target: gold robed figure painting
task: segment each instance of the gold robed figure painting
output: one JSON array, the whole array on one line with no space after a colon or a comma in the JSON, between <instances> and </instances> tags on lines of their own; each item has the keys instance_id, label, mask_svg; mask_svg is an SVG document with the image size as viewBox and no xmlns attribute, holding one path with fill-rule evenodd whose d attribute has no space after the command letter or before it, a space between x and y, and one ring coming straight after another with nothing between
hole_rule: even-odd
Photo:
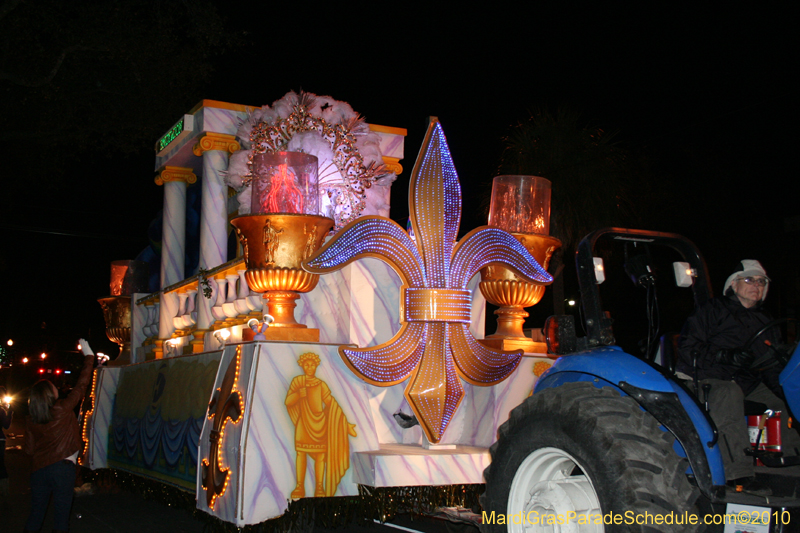
<instances>
[{"instance_id":1,"label":"gold robed figure painting","mask_svg":"<svg viewBox=\"0 0 800 533\"><path fill-rule=\"evenodd\" d=\"M306 490L304 484L308 455L314 460L315 486L313 497L334 496L341 479L349 468L349 443L348 436L357 437L355 425L349 423L344 413L325 382L314 375L321 359L315 354L308 352L301 355L297 361L305 373L292 379L285 401L286 407L295 429L296 469L297 484L291 495L292 500L306 497Z\"/></svg>"}]
</instances>

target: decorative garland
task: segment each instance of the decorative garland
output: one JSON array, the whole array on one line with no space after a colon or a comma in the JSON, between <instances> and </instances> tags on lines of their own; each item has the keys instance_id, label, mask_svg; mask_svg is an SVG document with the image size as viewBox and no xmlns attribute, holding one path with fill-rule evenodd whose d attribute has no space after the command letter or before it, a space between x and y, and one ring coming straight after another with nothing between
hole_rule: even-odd
<instances>
[{"instance_id":1,"label":"decorative garland","mask_svg":"<svg viewBox=\"0 0 800 533\"><path fill-rule=\"evenodd\" d=\"M202 268L198 268L198 283L202 290L203 294L206 299L211 299L213 292L208 279L208 274L209 270Z\"/></svg>"}]
</instances>

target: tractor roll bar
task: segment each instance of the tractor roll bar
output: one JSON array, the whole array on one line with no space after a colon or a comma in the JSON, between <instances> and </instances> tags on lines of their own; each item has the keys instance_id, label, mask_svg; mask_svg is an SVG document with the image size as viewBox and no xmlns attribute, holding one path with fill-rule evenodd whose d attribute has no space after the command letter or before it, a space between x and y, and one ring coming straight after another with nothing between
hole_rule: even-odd
<instances>
[{"instance_id":1,"label":"tractor roll bar","mask_svg":"<svg viewBox=\"0 0 800 533\"><path fill-rule=\"evenodd\" d=\"M697 247L688 239L678 234L610 227L594 231L582 239L576 251L576 264L586 327L588 346L610 345L615 342L611 325L613 320L606 317L603 311L599 290L595 275L593 259L595 243L602 237L625 241L642 242L670 247L678 252L697 274L692 285L693 294L696 307L708 301L712 296L706 264Z\"/></svg>"}]
</instances>

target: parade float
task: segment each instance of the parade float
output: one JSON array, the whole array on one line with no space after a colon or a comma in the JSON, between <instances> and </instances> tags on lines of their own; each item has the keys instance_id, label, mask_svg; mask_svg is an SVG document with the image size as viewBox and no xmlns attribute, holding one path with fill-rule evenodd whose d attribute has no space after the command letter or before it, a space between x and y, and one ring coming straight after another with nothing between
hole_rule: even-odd
<instances>
[{"instance_id":1,"label":"parade float","mask_svg":"<svg viewBox=\"0 0 800 533\"><path fill-rule=\"evenodd\" d=\"M559 242L548 235L550 184L530 177L507 177L496 183L490 223L458 238L462 192L441 125L432 119L412 171L408 196L410 218L408 230L388 218L391 183L402 170L405 130L366 124L346 103L305 93L291 93L263 109L205 100L184 117L156 144L156 184L164 189L159 290L149 293L115 290L102 301L110 338L122 346L116 364L97 372L93 388L93 409L84 426L86 467L113 468L194 493L200 510L239 527L283 516L292 500L359 495L359 488L430 487L480 483L498 427L531 392L537 378L549 365L544 344L523 334L524 308L537 303L552 278L545 269ZM200 187L199 260L196 272L186 273L187 189ZM484 336L486 299L498 306L498 332ZM235 238L235 258L227 252Z\"/></svg>"}]
</instances>

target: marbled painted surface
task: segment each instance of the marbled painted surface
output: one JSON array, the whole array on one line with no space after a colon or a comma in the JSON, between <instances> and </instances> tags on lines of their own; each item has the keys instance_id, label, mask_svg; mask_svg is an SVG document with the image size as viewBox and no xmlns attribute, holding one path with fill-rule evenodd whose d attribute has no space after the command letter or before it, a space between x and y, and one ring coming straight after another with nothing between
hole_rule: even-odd
<instances>
[{"instance_id":1,"label":"marbled painted surface","mask_svg":"<svg viewBox=\"0 0 800 533\"><path fill-rule=\"evenodd\" d=\"M227 261L228 230L229 226L227 216L227 187L224 182L222 174L228 168L228 153L218 150L208 150L203 153L203 174L201 182L202 189L200 231L199 267L208 270L216 267Z\"/></svg>"},{"instance_id":2,"label":"marbled painted surface","mask_svg":"<svg viewBox=\"0 0 800 533\"><path fill-rule=\"evenodd\" d=\"M383 445L379 451L357 453L354 457L353 464L356 483L377 487L464 484L482 483L482 473L490 461L489 449L469 446L459 446L452 450L428 450L412 445Z\"/></svg>"},{"instance_id":3,"label":"marbled painted surface","mask_svg":"<svg viewBox=\"0 0 800 533\"><path fill-rule=\"evenodd\" d=\"M318 285L312 292L301 295L295 314L297 320L311 327L320 329L320 342L366 346L388 341L399 329L399 299L400 279L388 265L375 259L363 259L351 264L339 271L321 276Z\"/></svg>"},{"instance_id":4,"label":"marbled painted surface","mask_svg":"<svg viewBox=\"0 0 800 533\"><path fill-rule=\"evenodd\" d=\"M530 395L536 380L533 370L536 361L551 361L544 357L526 355L513 375L501 383L491 387L479 387L464 383L465 396L456 416L442 439L442 444L458 444L456 451L425 451L421 446L423 436L419 426L403 430L390 416L399 410L409 414L410 410L402 395L405 383L386 389L369 386L370 400L374 412L376 428L381 444L379 452L359 453L353 459L357 482L374 486L396 486L442 484L483 483L482 473L490 461L487 449L496 439L496 429L508 419L510 411ZM393 443L411 443L412 447Z\"/></svg>"},{"instance_id":5,"label":"marbled painted surface","mask_svg":"<svg viewBox=\"0 0 800 533\"><path fill-rule=\"evenodd\" d=\"M354 262L339 271L321 276L317 288L310 293L303 295L297 306L296 315L299 321L311 327L320 329L320 342L344 344L354 344L361 347L372 346L388 341L400 329L400 279L390 266L376 259L363 259ZM375 426L381 443L421 442L422 432L410 438L393 420L392 415L400 410L406 413L412 413L403 395L405 384L387 388L369 386ZM478 289L480 276L476 275L466 287L472 291L473 297L471 331L476 338L484 338L485 310L485 300ZM454 416L441 443L462 442L461 433L464 423L464 415L459 409Z\"/></svg>"},{"instance_id":6,"label":"marbled painted surface","mask_svg":"<svg viewBox=\"0 0 800 533\"><path fill-rule=\"evenodd\" d=\"M548 359L536 357L524 356L517 370L506 380L491 387L478 387L462 381L465 392L464 398L449 427L441 440L441 444L455 444L487 447L494 442L496 435L496 428L508 418L508 413L529 395L535 382L533 367L536 361ZM387 388L367 385L379 440L383 444L403 443L408 444L422 444L422 433L418 425L408 429L401 428L394 420L392 415L400 411L411 415L411 410L403 394L407 382Z\"/></svg>"},{"instance_id":7,"label":"marbled painted surface","mask_svg":"<svg viewBox=\"0 0 800 533\"><path fill-rule=\"evenodd\" d=\"M533 373L533 367L537 361L552 361L543 356L537 357L527 354L522 360L518 369L513 378L495 386L493 391L494 397L485 409L493 408L493 427L496 428L508 420L510 411L521 403L531 394L537 378ZM496 435L494 431L489 435L484 437L489 445L496 440Z\"/></svg>"},{"instance_id":8,"label":"marbled painted surface","mask_svg":"<svg viewBox=\"0 0 800 533\"><path fill-rule=\"evenodd\" d=\"M235 135L240 125L247 117L247 113L245 112L213 107L203 107L200 111L202 113L198 120L199 126L199 130L206 132L212 132Z\"/></svg>"},{"instance_id":9,"label":"marbled painted surface","mask_svg":"<svg viewBox=\"0 0 800 533\"><path fill-rule=\"evenodd\" d=\"M405 384L384 388L367 385L353 375L342 361L335 345L290 343L254 342L243 344L237 388L245 400L244 416L240 422L226 424L221 463L231 471L228 490L215 503L214 509L207 508L205 492L198 480L198 507L223 520L241 525L257 523L283 514L296 483L295 468L294 428L285 405L286 396L292 379L303 373L296 361L301 354L309 351L317 354L321 361L315 375L328 384L334 399L338 402L350 423L356 424L357 437L350 437L350 467L338 486L337 496L357 494L357 483L380 486L481 483L483 471L489 461L486 449L492 442L497 425L507 419L509 410L529 395L535 380L532 369L537 358L524 357L517 372L504 382L493 387L464 386L467 392L460 417L453 425L459 429L446 437L460 446L455 450L426 450L418 445L396 444L404 440L420 440L419 426L406 430L401 430L392 417ZM236 347L228 345L225 350L214 388L219 388L229 364L235 364ZM200 436L199 459L208 458L210 445L209 436L213 421L207 420ZM314 494L314 461L309 457L305 478L307 496ZM408 433L417 437L409 439Z\"/></svg>"},{"instance_id":10,"label":"marbled painted surface","mask_svg":"<svg viewBox=\"0 0 800 533\"><path fill-rule=\"evenodd\" d=\"M131 298L132 303L131 332L131 364L145 360L138 358L142 351L136 349L140 347L147 337L142 328L148 323L149 317L148 308L144 305L137 305L136 302L140 299L148 295L147 293L134 293Z\"/></svg>"},{"instance_id":11,"label":"marbled painted surface","mask_svg":"<svg viewBox=\"0 0 800 533\"><path fill-rule=\"evenodd\" d=\"M365 384L350 372L339 357L336 345L294 344L263 342L242 344L242 357L237 388L245 399L245 414L241 423L227 425L225 429L222 464L230 468L231 474L228 491L216 501L214 509L208 509L204 490L199 486L197 507L224 520L241 524L253 524L280 515L285 511L288 499L296 484L294 436L295 429L284 403L292 379L303 373L296 360L304 352L315 352L321 360L315 376L327 383L333 397L341 407L349 423L355 424L358 436L349 438L351 455L356 452L379 449ZM337 495L354 495L358 492L351 467L339 483ZM227 346L214 387L219 387L227 367L235 356L235 347ZM200 437L200 460L208 457L211 421L207 420ZM314 461L309 458L305 481L309 496L313 495L314 479Z\"/></svg>"},{"instance_id":12,"label":"marbled painted surface","mask_svg":"<svg viewBox=\"0 0 800 533\"><path fill-rule=\"evenodd\" d=\"M521 359L519 366L514 374L504 381L491 387L478 387L464 383L466 394L461 407L464 417L469 421L461 438L458 442L477 446L488 447L496 440L496 430L498 426L507 420L510 410L530 395L535 381L535 377L532 371L536 358L526 356Z\"/></svg>"},{"instance_id":13,"label":"marbled painted surface","mask_svg":"<svg viewBox=\"0 0 800 533\"><path fill-rule=\"evenodd\" d=\"M161 288L180 282L183 278L185 262L186 210L186 181L171 181L163 184L164 194L162 232L162 246L160 280Z\"/></svg>"},{"instance_id":14,"label":"marbled painted surface","mask_svg":"<svg viewBox=\"0 0 800 533\"><path fill-rule=\"evenodd\" d=\"M212 291L212 298L205 297L202 286L201 286L196 299L197 320L196 329L201 330L208 330L215 320L211 310L215 302ZM217 287L213 280L209 280L209 287ZM203 346L211 346L206 344Z\"/></svg>"},{"instance_id":15,"label":"marbled painted surface","mask_svg":"<svg viewBox=\"0 0 800 533\"><path fill-rule=\"evenodd\" d=\"M387 341L400 330L400 294L401 282L399 276L385 263L376 259L367 258L356 261L338 271L320 276L318 286L309 293L303 294L298 302L295 315L298 321L310 327L320 329L320 341L324 343L353 344L363 347L376 345ZM480 280L477 275L467 286L473 293L472 322L470 329L476 338L484 338L485 300L477 287Z\"/></svg>"},{"instance_id":16,"label":"marbled painted surface","mask_svg":"<svg viewBox=\"0 0 800 533\"><path fill-rule=\"evenodd\" d=\"M403 135L380 132L378 132L380 139L380 149L382 156L391 157L399 159L403 159L404 155L404 144L405 138Z\"/></svg>"},{"instance_id":17,"label":"marbled painted surface","mask_svg":"<svg viewBox=\"0 0 800 533\"><path fill-rule=\"evenodd\" d=\"M107 468L108 434L111 423L114 399L122 367L116 367L99 369L97 372L95 390L94 406L90 421L90 429L86 434L89 442L83 464L92 469Z\"/></svg>"},{"instance_id":18,"label":"marbled painted surface","mask_svg":"<svg viewBox=\"0 0 800 533\"><path fill-rule=\"evenodd\" d=\"M160 297L159 310L159 316L158 337L161 339L169 339L175 331L174 318L178 313L180 301L178 293L173 291L169 293L162 293Z\"/></svg>"},{"instance_id":19,"label":"marbled painted surface","mask_svg":"<svg viewBox=\"0 0 800 533\"><path fill-rule=\"evenodd\" d=\"M472 298L471 318L470 331L476 339L483 339L485 335L486 309L486 301L479 289L479 284L481 280L480 274L476 274L468 283L466 288L472 292L473 300Z\"/></svg>"},{"instance_id":20,"label":"marbled painted surface","mask_svg":"<svg viewBox=\"0 0 800 533\"><path fill-rule=\"evenodd\" d=\"M349 284L346 289L350 294L351 303L348 342L362 347L380 344L392 338L400 330L400 279L393 269L385 263L376 259L362 259L354 262L347 267L350 271Z\"/></svg>"}]
</instances>

